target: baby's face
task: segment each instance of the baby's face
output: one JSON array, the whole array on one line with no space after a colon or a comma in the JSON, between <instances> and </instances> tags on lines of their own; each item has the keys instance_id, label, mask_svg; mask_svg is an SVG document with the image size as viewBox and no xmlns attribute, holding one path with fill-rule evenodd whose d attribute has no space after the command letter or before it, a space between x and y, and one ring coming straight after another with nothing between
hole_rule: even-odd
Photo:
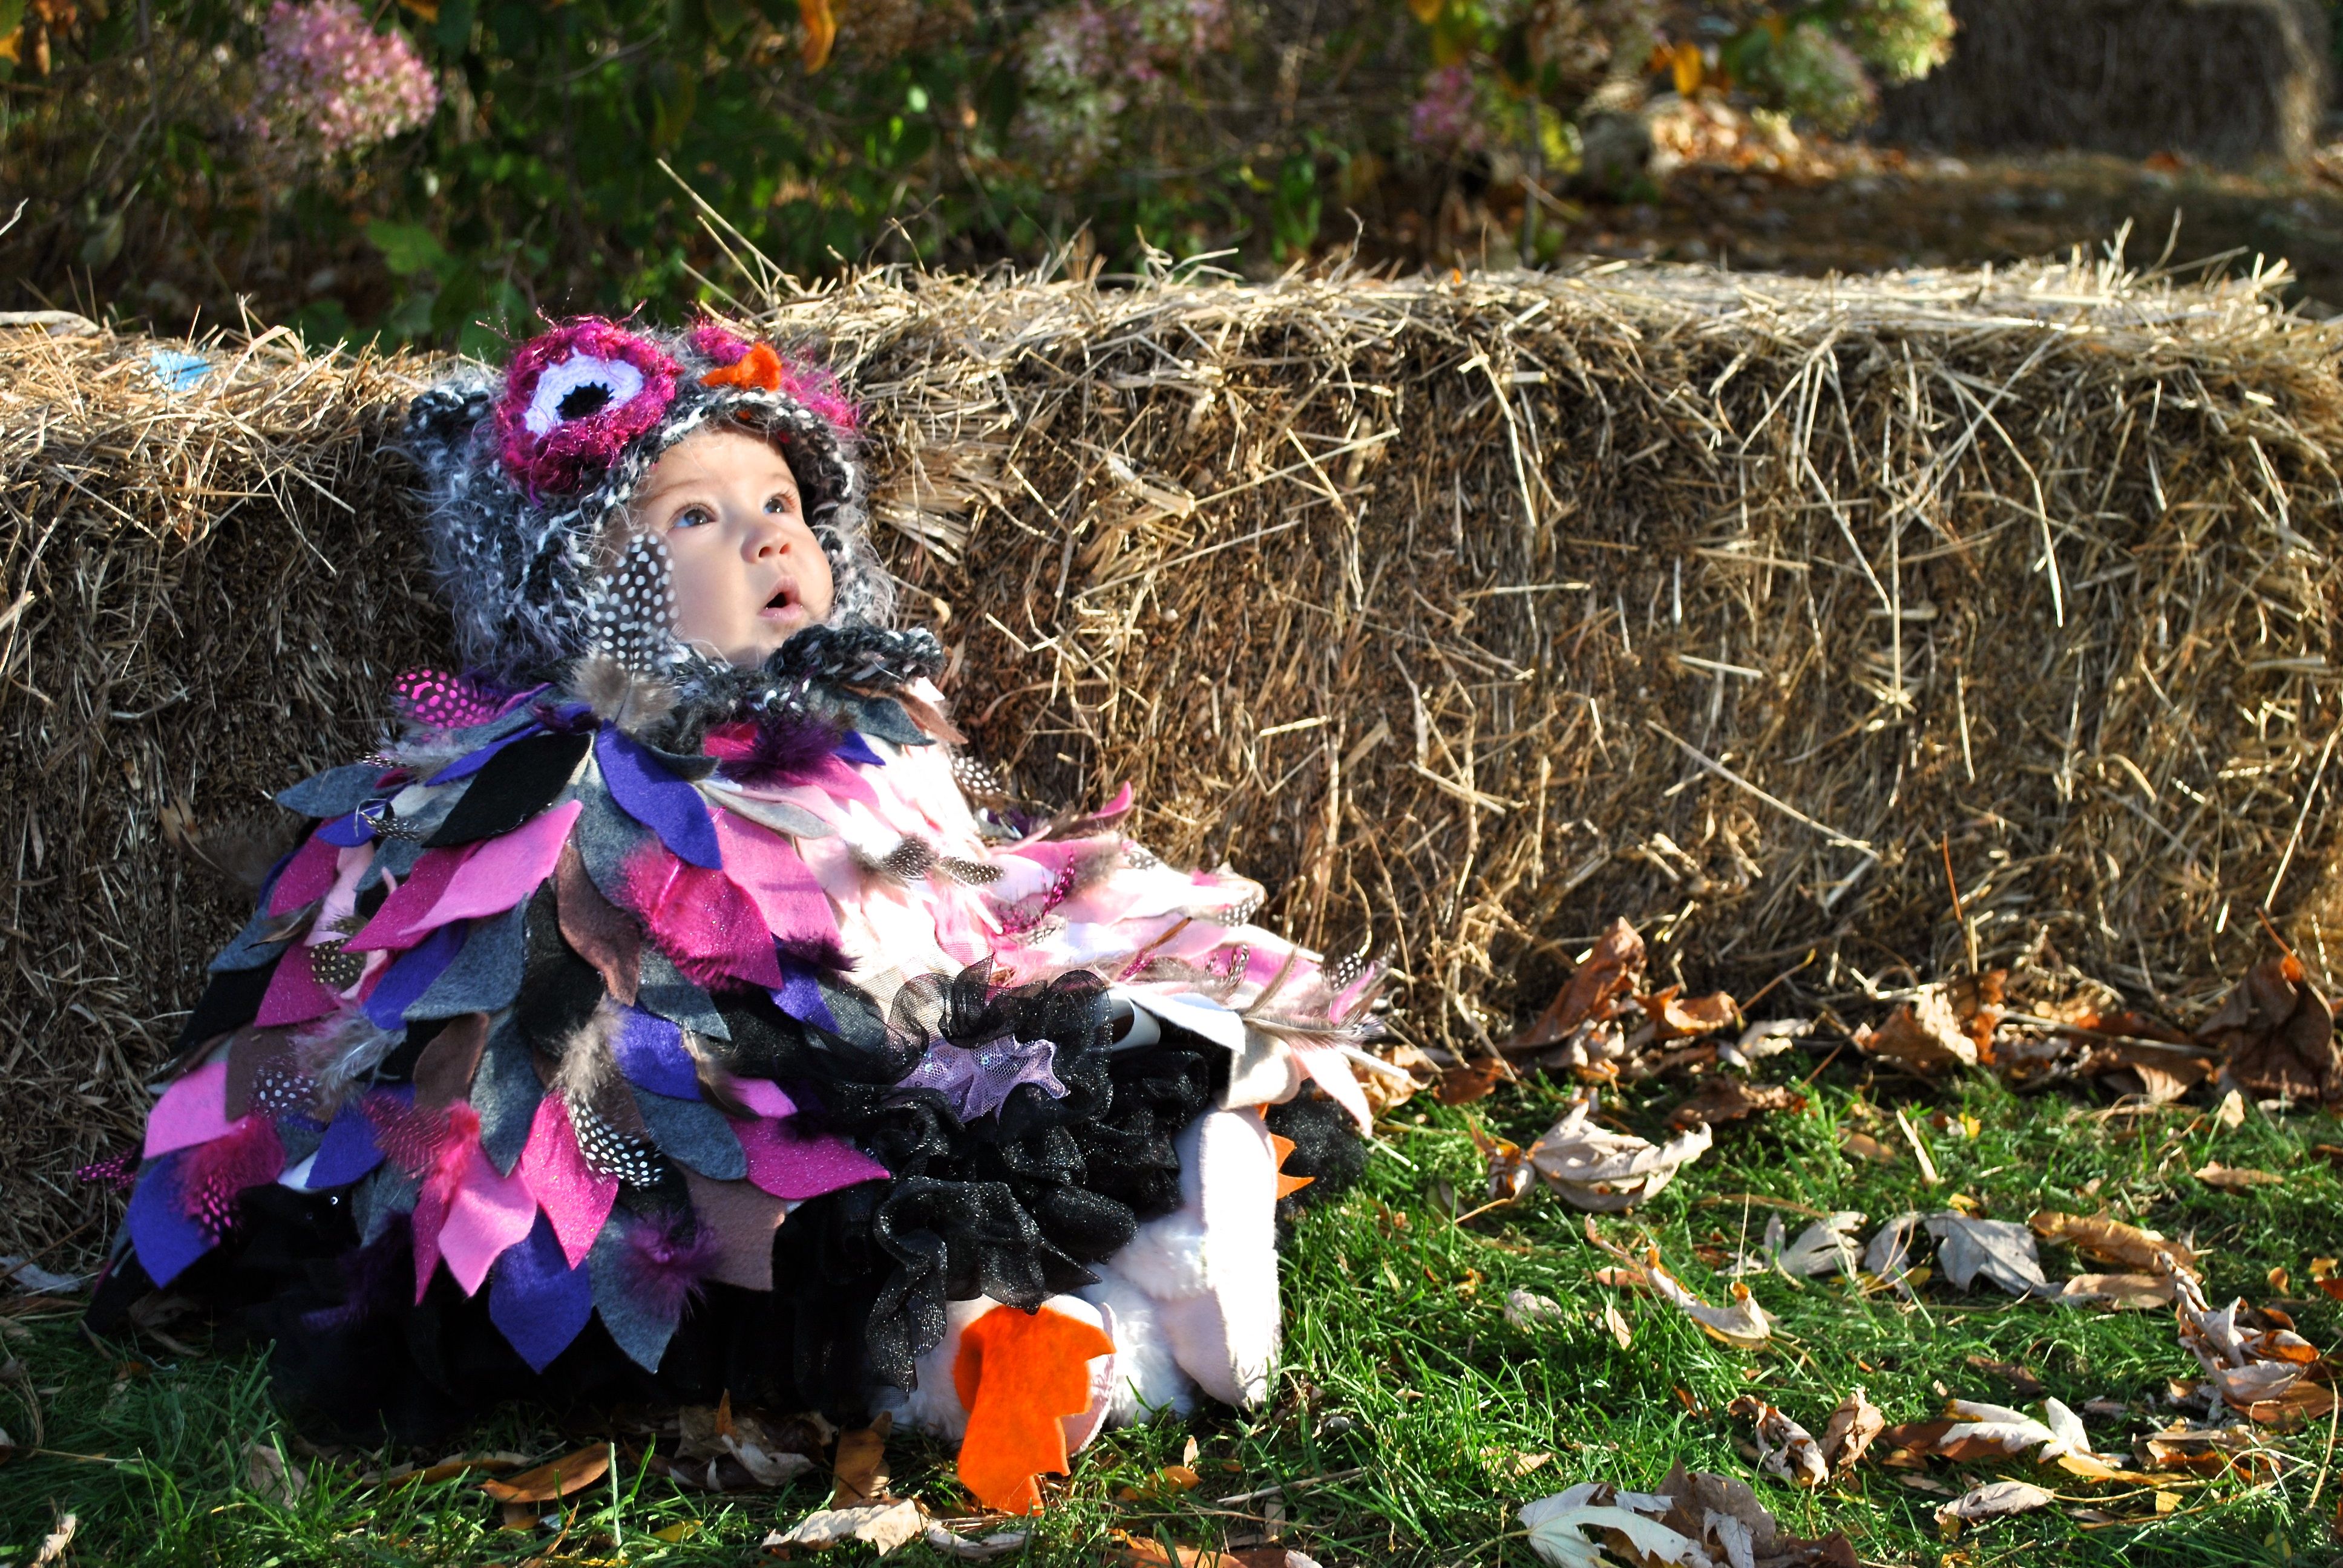
<instances>
[{"instance_id":1,"label":"baby's face","mask_svg":"<svg viewBox=\"0 0 2343 1568\"><path fill-rule=\"evenodd\" d=\"M635 528L665 537L671 554L679 638L701 652L743 668L756 667L796 632L823 620L832 608L833 582L829 562L807 522L798 481L780 452L765 438L736 427L698 431L664 453L634 504Z\"/></svg>"}]
</instances>

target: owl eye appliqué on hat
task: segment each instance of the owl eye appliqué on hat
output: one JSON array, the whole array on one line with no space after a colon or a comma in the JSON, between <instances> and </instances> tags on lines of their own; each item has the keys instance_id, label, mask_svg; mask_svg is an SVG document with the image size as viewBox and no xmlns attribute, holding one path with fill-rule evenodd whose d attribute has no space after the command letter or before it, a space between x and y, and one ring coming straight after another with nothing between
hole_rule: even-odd
<instances>
[{"instance_id":1,"label":"owl eye appliqu\u00e9 on hat","mask_svg":"<svg viewBox=\"0 0 2343 1568\"><path fill-rule=\"evenodd\" d=\"M658 424L674 399L679 366L657 346L603 319L586 317L543 335L518 349L508 369L505 394L496 413L503 460L509 472L533 492L572 490L609 466L626 444Z\"/></svg>"}]
</instances>

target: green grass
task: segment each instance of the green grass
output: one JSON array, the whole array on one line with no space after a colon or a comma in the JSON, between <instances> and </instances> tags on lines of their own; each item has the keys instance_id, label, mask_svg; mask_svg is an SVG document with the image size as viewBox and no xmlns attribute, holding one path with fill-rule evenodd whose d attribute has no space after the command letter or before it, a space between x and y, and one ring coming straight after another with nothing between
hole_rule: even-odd
<instances>
[{"instance_id":1,"label":"green grass","mask_svg":"<svg viewBox=\"0 0 2343 1568\"><path fill-rule=\"evenodd\" d=\"M1749 1477L1725 1403L1753 1389L1815 1429L1850 1384L1861 1382L1893 1422L1935 1415L1939 1384L1955 1394L2022 1403L1968 1358L2020 1362L2072 1405L2098 1395L2131 1402L2128 1422L2092 1428L2101 1448L2122 1449L2150 1420L2167 1378L2194 1373L2167 1313L2092 1313L1927 1284L1917 1310L1831 1282L1752 1281L1781 1338L1767 1353L1741 1353L1705 1339L1664 1302L1616 1296L1634 1332L1624 1352L1601 1322L1605 1297L1580 1214L1543 1193L1457 1228L1443 1199L1473 1202L1482 1177L1461 1113L1418 1101L1396 1113L1359 1190L1304 1223L1286 1263L1287 1360L1274 1408L1252 1420L1226 1412L1109 1435L1079 1459L1069 1494L1041 1523L1025 1563L1093 1563L1111 1529L1206 1546L1259 1532L1261 1502L1218 1503L1282 1481L1288 1485L1284 1542L1327 1563L1533 1563L1511 1516L1519 1503L1584 1478L1649 1489L1674 1462ZM1717 1302L1726 1289L1695 1253L1757 1238L1766 1211L1719 1195L1755 1193L1881 1217L1966 1192L1994 1217L2021 1219L2040 1205L2113 1214L2196 1241L2213 1295L2269 1302L2274 1266L2315 1299L2288 1307L2315 1343L2337 1342L2339 1308L2307 1283L2310 1258L2343 1250L2343 1183L2312 1143L2343 1141L2332 1118L2253 1112L2234 1131L2187 1107L2113 1118L2070 1096L2018 1097L1978 1081L1931 1100L1908 1082L1867 1084L1842 1063L1814 1085L1806 1111L1720 1131L1715 1149L1643 1211L1604 1225L1619 1241L1648 1236L1680 1278ZM25 1563L58 1513L79 1515L75 1563L211 1564L520 1563L546 1552L552 1532L505 1533L475 1481L389 1490L358 1479L367 1465L432 1453L306 1460L271 1409L258 1360L92 1343L67 1315L9 1322L5 1345L30 1380L0 1382L0 1424L30 1443L26 1390L40 1390L47 1452L0 1464L0 1563ZM2278 1484L2187 1489L2178 1513L2155 1519L2145 1497L2012 1462L1934 1473L1955 1488L1990 1475L2021 1476L2135 1520L2090 1530L2056 1508L1939 1541L1930 1496L1867 1462L1845 1486L1812 1493L1753 1478L1785 1526L1809 1535L1843 1528L1867 1563L2211 1564L2334 1562L2337 1538L2308 1504L2329 1437L2326 1422L2275 1442L2293 1457ZM623 1466L583 1498L554 1562L698 1564L753 1561L764 1533L822 1504L827 1489L808 1480L779 1494L709 1497ZM1983 1131L1929 1136L1944 1184L1924 1190L1913 1161L1857 1166L1838 1151L1838 1126L1866 1097L1875 1107L1968 1112ZM1559 1092L1536 1086L1503 1091L1472 1111L1524 1144L1554 1116ZM296 1503L270 1502L247 1486L248 1444L282 1442L314 1481ZM890 1448L898 1490L953 1501L949 1455L914 1438ZM465 1449L555 1454L579 1444L514 1411L471 1435ZM1179 1458L1192 1434L1204 1485L1171 1502L1114 1501ZM2288 1172L2287 1184L2229 1195L2188 1174L2208 1161ZM1515 1286L1554 1298L1566 1314L1527 1332L1507 1325L1501 1306ZM2101 1267L2046 1246L2049 1276ZM1667 1096L1624 1114L1654 1132ZM2343 1484L2328 1475L2318 1513L2332 1520ZM1554 1456L1526 1477L1508 1475L1518 1453ZM917 1544L890 1561L935 1561Z\"/></svg>"}]
</instances>

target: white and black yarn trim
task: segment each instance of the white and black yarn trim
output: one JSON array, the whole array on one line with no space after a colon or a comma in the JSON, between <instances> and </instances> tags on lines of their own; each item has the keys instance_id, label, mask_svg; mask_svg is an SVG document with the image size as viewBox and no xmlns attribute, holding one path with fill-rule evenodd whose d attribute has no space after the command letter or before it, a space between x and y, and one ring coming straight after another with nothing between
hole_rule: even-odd
<instances>
[{"instance_id":1,"label":"white and black yarn trim","mask_svg":"<svg viewBox=\"0 0 2343 1568\"><path fill-rule=\"evenodd\" d=\"M682 367L673 401L659 423L627 445L588 487L571 494L530 493L506 470L498 451L494 415L504 384L486 367L468 365L418 396L409 407L403 449L420 472L427 543L435 578L452 616L458 654L470 670L509 684L552 677L592 646L609 528L622 525L629 503L666 449L715 420L730 419L775 441L789 461L806 499L806 518L832 569L831 628L883 629L894 615L893 582L869 543L865 484L850 438L818 413L784 393L699 382L699 375L717 367L681 335L645 334Z\"/></svg>"}]
</instances>

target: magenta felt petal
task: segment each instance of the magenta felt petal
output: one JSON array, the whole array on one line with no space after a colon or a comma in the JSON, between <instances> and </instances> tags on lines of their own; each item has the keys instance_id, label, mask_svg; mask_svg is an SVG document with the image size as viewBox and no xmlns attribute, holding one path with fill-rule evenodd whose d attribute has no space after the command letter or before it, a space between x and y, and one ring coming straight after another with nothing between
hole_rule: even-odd
<instances>
[{"instance_id":1,"label":"magenta felt petal","mask_svg":"<svg viewBox=\"0 0 2343 1568\"><path fill-rule=\"evenodd\" d=\"M773 937L794 950L838 942L839 931L832 907L811 871L787 839L728 810L716 815L716 828L728 877L755 902Z\"/></svg>"},{"instance_id":2,"label":"magenta felt petal","mask_svg":"<svg viewBox=\"0 0 2343 1568\"><path fill-rule=\"evenodd\" d=\"M458 869L477 851L478 845L425 849L407 879L390 893L367 924L347 945L351 951L397 950L412 946L423 929L416 923L438 901Z\"/></svg>"},{"instance_id":3,"label":"magenta felt petal","mask_svg":"<svg viewBox=\"0 0 2343 1568\"><path fill-rule=\"evenodd\" d=\"M151 1160L176 1150L211 1141L226 1135L231 1126L225 1113L227 1065L224 1060L206 1066L172 1084L150 1112L146 1126L143 1157Z\"/></svg>"},{"instance_id":4,"label":"magenta felt petal","mask_svg":"<svg viewBox=\"0 0 2343 1568\"><path fill-rule=\"evenodd\" d=\"M339 848L320 835L313 835L292 857L273 886L268 909L271 915L282 915L322 897L332 888L337 877Z\"/></svg>"},{"instance_id":5,"label":"magenta felt petal","mask_svg":"<svg viewBox=\"0 0 2343 1568\"><path fill-rule=\"evenodd\" d=\"M440 1254L467 1296L476 1293L496 1259L510 1247L528 1238L538 1208L528 1184L518 1169L512 1176L501 1175L475 1142L438 1238Z\"/></svg>"},{"instance_id":6,"label":"magenta felt petal","mask_svg":"<svg viewBox=\"0 0 2343 1568\"><path fill-rule=\"evenodd\" d=\"M597 1174L585 1161L560 1095L548 1092L539 1102L529 1137L516 1171L551 1221L564 1253L573 1268L585 1261L612 1209L619 1184L616 1177Z\"/></svg>"},{"instance_id":7,"label":"magenta felt petal","mask_svg":"<svg viewBox=\"0 0 2343 1568\"><path fill-rule=\"evenodd\" d=\"M552 874L569 831L582 810L582 803L574 799L542 812L511 832L482 841L452 874L437 902L407 923L408 932L417 934L459 920L503 914L526 899Z\"/></svg>"},{"instance_id":8,"label":"magenta felt petal","mask_svg":"<svg viewBox=\"0 0 2343 1568\"><path fill-rule=\"evenodd\" d=\"M278 961L254 1022L260 1028L277 1028L303 1022L327 1015L337 1007L337 998L317 980L305 946L290 946Z\"/></svg>"},{"instance_id":9,"label":"magenta felt petal","mask_svg":"<svg viewBox=\"0 0 2343 1568\"><path fill-rule=\"evenodd\" d=\"M795 1114L795 1105L779 1086L769 1079L742 1078L730 1081L729 1087L735 1099L759 1116L778 1121Z\"/></svg>"},{"instance_id":10,"label":"magenta felt petal","mask_svg":"<svg viewBox=\"0 0 2343 1568\"><path fill-rule=\"evenodd\" d=\"M859 1182L887 1178L887 1170L844 1141L833 1136L807 1136L795 1133L787 1124L763 1121L731 1121L748 1159L749 1181L770 1194L788 1200L805 1200Z\"/></svg>"}]
</instances>

